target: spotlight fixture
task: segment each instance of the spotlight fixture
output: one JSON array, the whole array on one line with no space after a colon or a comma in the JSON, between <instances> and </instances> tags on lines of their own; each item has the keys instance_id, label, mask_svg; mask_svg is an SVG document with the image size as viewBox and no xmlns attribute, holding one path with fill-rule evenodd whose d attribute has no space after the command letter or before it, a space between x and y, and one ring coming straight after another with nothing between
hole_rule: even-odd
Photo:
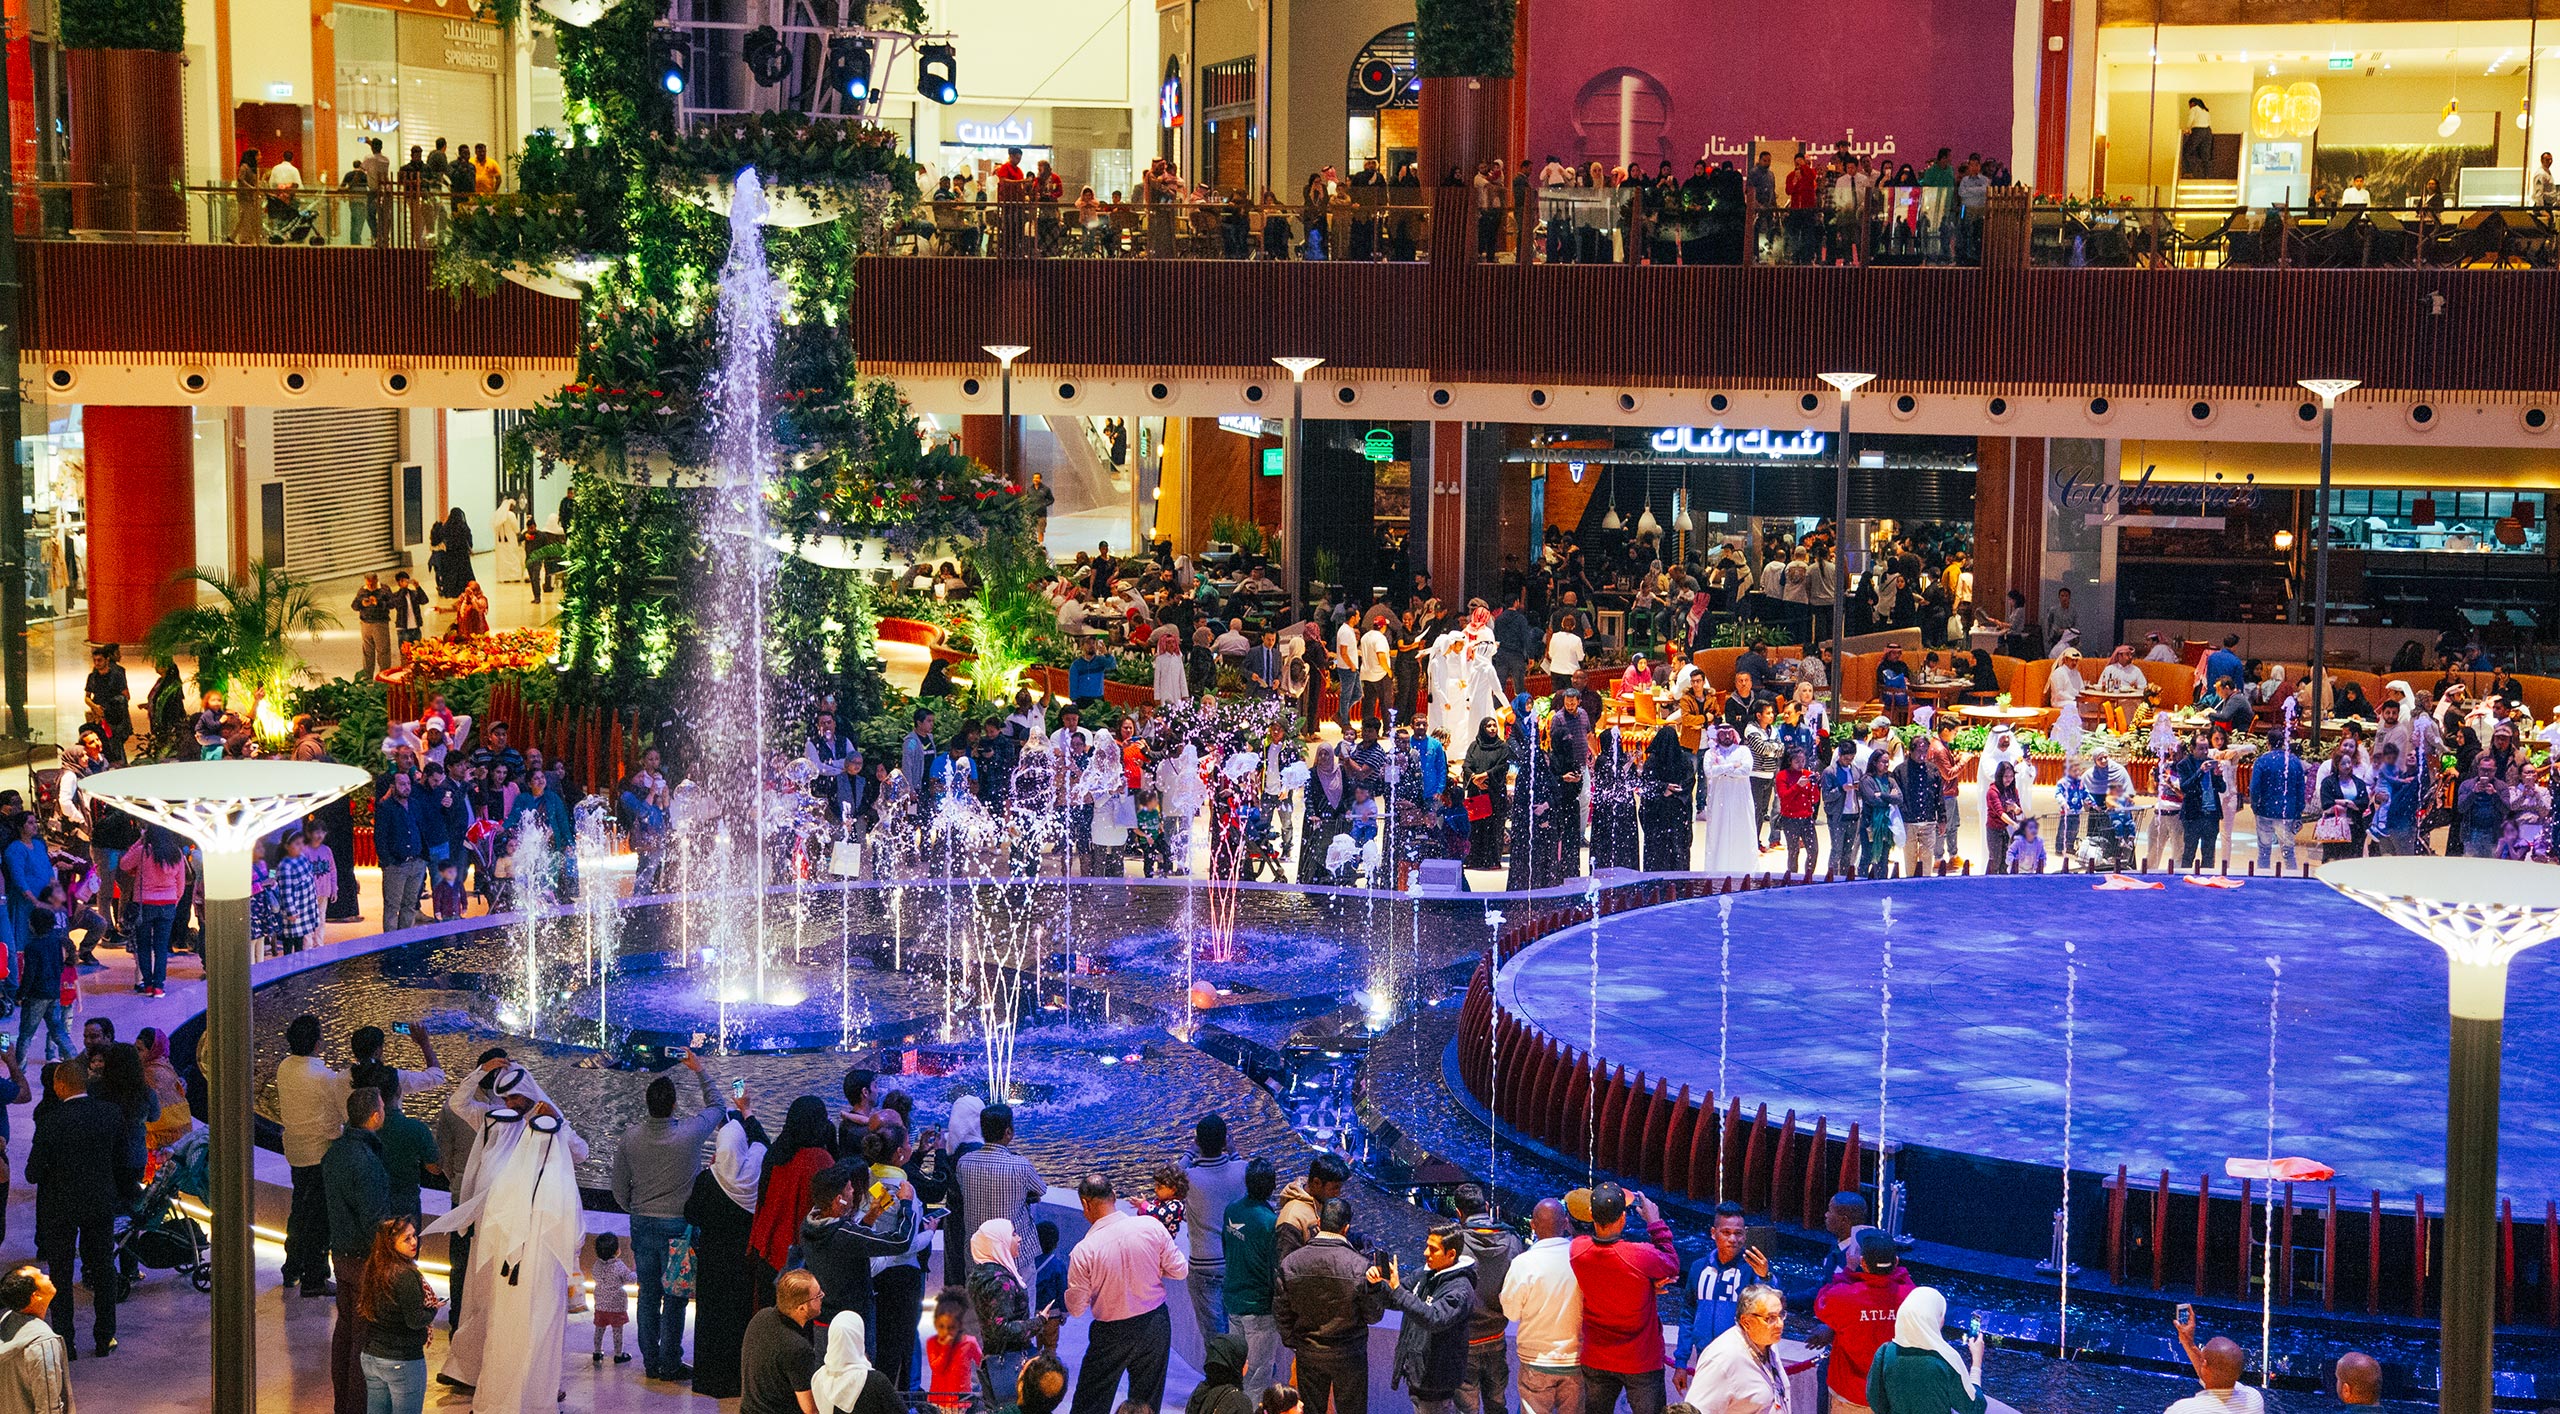
<instances>
[{"instance_id":1,"label":"spotlight fixture","mask_svg":"<svg viewBox=\"0 0 2560 1414\"><path fill-rule=\"evenodd\" d=\"M849 103L860 104L870 99L875 48L873 40L855 35L837 35L828 40L824 81L829 88L839 91Z\"/></svg>"},{"instance_id":2,"label":"spotlight fixture","mask_svg":"<svg viewBox=\"0 0 2560 1414\"><path fill-rule=\"evenodd\" d=\"M748 31L742 42L742 57L745 65L760 87L773 88L788 76L792 68L792 57L774 25L765 24Z\"/></svg>"},{"instance_id":3,"label":"spotlight fixture","mask_svg":"<svg viewBox=\"0 0 2560 1414\"><path fill-rule=\"evenodd\" d=\"M670 95L682 95L688 86L690 54L686 39L672 31L660 30L654 37L652 43L654 61L660 86Z\"/></svg>"},{"instance_id":4,"label":"spotlight fixture","mask_svg":"<svg viewBox=\"0 0 2560 1414\"><path fill-rule=\"evenodd\" d=\"M918 49L917 72L917 88L921 97L945 106L956 103L958 97L956 53L950 44L923 45Z\"/></svg>"}]
</instances>

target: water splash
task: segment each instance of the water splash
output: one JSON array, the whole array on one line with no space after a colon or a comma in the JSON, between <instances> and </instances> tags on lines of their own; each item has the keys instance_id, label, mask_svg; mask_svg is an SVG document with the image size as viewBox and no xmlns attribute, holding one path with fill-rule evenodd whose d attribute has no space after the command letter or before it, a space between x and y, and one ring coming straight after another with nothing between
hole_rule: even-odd
<instances>
[{"instance_id":1,"label":"water splash","mask_svg":"<svg viewBox=\"0 0 2560 1414\"><path fill-rule=\"evenodd\" d=\"M558 907L557 862L548 832L536 819L529 827L519 829L507 858L518 917L516 926L519 968L514 1009L527 1033L537 1028L553 983L546 974L546 933Z\"/></svg>"},{"instance_id":2,"label":"water splash","mask_svg":"<svg viewBox=\"0 0 2560 1414\"><path fill-rule=\"evenodd\" d=\"M2066 940L2063 945L2066 987L2065 1006L2062 1129L2062 1189L2059 1215L2060 1243L2055 1255L2059 1279L2059 1330L2057 1348L2060 1359L2070 1359L2068 1340L2069 1317L2071 1167L2076 1058L2076 992L2077 974L2076 943Z\"/></svg>"},{"instance_id":3,"label":"water splash","mask_svg":"<svg viewBox=\"0 0 2560 1414\"><path fill-rule=\"evenodd\" d=\"M1599 1124L1597 1090L1600 1083L1597 1043L1597 1022L1601 940L1600 885L1595 876L1585 882L1585 901L1589 911L1588 936L1588 1033L1586 1054L1594 1057L1586 1100L1586 1184L1596 1181L1597 1128Z\"/></svg>"},{"instance_id":4,"label":"water splash","mask_svg":"<svg viewBox=\"0 0 2560 1414\"><path fill-rule=\"evenodd\" d=\"M1498 1105L1487 1105L1488 1148L1487 1171L1487 1190L1489 1194L1498 1191L1500 1154ZM1497 979L1502 964L1501 933L1506 914L1500 908L1487 908L1483 916L1490 935L1488 951L1493 976ZM1500 1019L1498 1008L1491 1024L1487 1028L1490 1079L1487 1093L1498 1096L1500 1092Z\"/></svg>"},{"instance_id":5,"label":"water splash","mask_svg":"<svg viewBox=\"0 0 2560 1414\"><path fill-rule=\"evenodd\" d=\"M1732 945L1731 919L1734 901L1729 893L1718 897L1718 904L1721 938L1720 953L1718 1051L1716 1085L1709 1107L1712 1112L1716 1101L1729 1098L1727 1067L1729 1058ZM1725 1195L1725 1136L1719 1131L1716 1144L1716 1192L1720 1203ZM1714 1113L1700 1117L1703 1123L1719 1123Z\"/></svg>"},{"instance_id":6,"label":"water splash","mask_svg":"<svg viewBox=\"0 0 2560 1414\"><path fill-rule=\"evenodd\" d=\"M1891 1035L1894 904L1889 895L1881 900L1882 932L1879 983L1880 1018L1878 1079L1877 1148L1879 1159L1879 1217L1886 1202L1890 1163L1888 1140L1889 1101L1889 1058Z\"/></svg>"},{"instance_id":7,"label":"water splash","mask_svg":"<svg viewBox=\"0 0 2560 1414\"><path fill-rule=\"evenodd\" d=\"M586 957L587 981L596 988L596 1044L600 1050L610 1046L609 986L618 953L621 911L613 888L604 883L604 867L614 850L611 807L601 796L591 795L580 801L575 810L575 851L578 875L583 884L578 897L578 921Z\"/></svg>"},{"instance_id":8,"label":"water splash","mask_svg":"<svg viewBox=\"0 0 2560 1414\"><path fill-rule=\"evenodd\" d=\"M699 743L697 774L714 798L727 803L749 844L713 866L712 887L722 891L763 882L766 851L780 825L759 773L765 763L770 689L766 644L767 608L778 559L767 539L766 495L779 467L771 420L775 339L790 301L786 287L769 269L760 221L767 205L760 176L752 167L737 175L731 207L731 244L718 277L720 359L705 394L713 415L715 472L704 509L706 583L701 602L707 671L691 706ZM726 995L744 951L756 977L755 1000L766 1001L767 910L752 906L737 945L723 948L724 1037Z\"/></svg>"},{"instance_id":9,"label":"water splash","mask_svg":"<svg viewBox=\"0 0 2560 1414\"><path fill-rule=\"evenodd\" d=\"M2265 1137L2265 1156L2271 1167L2265 1187L2261 1239L2262 1253L2261 1386L2265 1388L2272 1377L2270 1358L2272 1332L2274 1205L2276 1182L2271 1172L2276 1149L2278 1033L2283 963L2278 955L2267 955L2264 960L2271 973L2267 1011L2268 1041L2266 1072L2267 1094Z\"/></svg>"}]
</instances>

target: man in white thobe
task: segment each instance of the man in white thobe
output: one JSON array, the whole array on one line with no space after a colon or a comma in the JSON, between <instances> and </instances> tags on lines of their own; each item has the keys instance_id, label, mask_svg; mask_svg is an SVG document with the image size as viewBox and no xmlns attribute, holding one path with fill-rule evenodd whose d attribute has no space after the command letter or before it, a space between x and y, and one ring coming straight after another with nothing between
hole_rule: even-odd
<instances>
[{"instance_id":1,"label":"man in white thobe","mask_svg":"<svg viewBox=\"0 0 2560 1414\"><path fill-rule=\"evenodd\" d=\"M475 1192L429 1230L476 1224L471 1294L476 1310L465 1317L464 1331L477 1329L471 1371L456 1370L464 1339L459 1330L445 1372L472 1385L474 1414L522 1414L555 1408L560 1388L567 1308L567 1284L582 1241L582 1211L571 1149L573 1134L547 1100L521 1112L510 1107L491 1112L492 1126L516 1132L509 1139L494 1131L481 1147L487 1170Z\"/></svg>"},{"instance_id":2,"label":"man in white thobe","mask_svg":"<svg viewBox=\"0 0 2560 1414\"><path fill-rule=\"evenodd\" d=\"M467 1264L451 1342L441 1374L465 1385L478 1385L494 1328L490 1313L497 1298L501 1245L480 1222L499 1175L507 1171L517 1149L530 1135L525 1120L539 1113L558 1114L539 1085L522 1066L502 1062L465 1087L474 1097L464 1104L448 1104L459 1114L476 1118L480 1135L454 1188L452 1206L427 1231L470 1234ZM565 1155L570 1169L570 1202L577 1203L573 1166L587 1158L588 1146L575 1130L563 1124L543 1136Z\"/></svg>"},{"instance_id":3,"label":"man in white thobe","mask_svg":"<svg viewBox=\"0 0 2560 1414\"><path fill-rule=\"evenodd\" d=\"M1716 728L1716 745L1705 753L1701 766L1702 870L1709 873L1748 874L1760 868L1756 814L1751 786L1753 755L1730 726Z\"/></svg>"}]
</instances>

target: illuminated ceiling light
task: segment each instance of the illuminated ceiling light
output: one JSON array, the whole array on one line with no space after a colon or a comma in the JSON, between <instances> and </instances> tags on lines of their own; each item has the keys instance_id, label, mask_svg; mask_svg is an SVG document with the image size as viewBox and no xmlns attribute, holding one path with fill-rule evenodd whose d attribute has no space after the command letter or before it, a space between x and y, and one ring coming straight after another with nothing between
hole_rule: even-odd
<instances>
[{"instance_id":1,"label":"illuminated ceiling light","mask_svg":"<svg viewBox=\"0 0 2560 1414\"><path fill-rule=\"evenodd\" d=\"M872 39L854 35L838 35L829 39L826 52L824 82L826 86L842 93L848 102L859 104L867 101L871 94L875 47Z\"/></svg>"},{"instance_id":2,"label":"illuminated ceiling light","mask_svg":"<svg viewBox=\"0 0 2560 1414\"><path fill-rule=\"evenodd\" d=\"M661 30L653 38L652 43L659 84L669 95L682 95L686 90L689 80L689 50L685 40L674 33Z\"/></svg>"},{"instance_id":3,"label":"illuminated ceiling light","mask_svg":"<svg viewBox=\"0 0 2560 1414\"><path fill-rule=\"evenodd\" d=\"M561 23L573 27L583 28L591 25L610 9L610 0L537 0L537 8Z\"/></svg>"},{"instance_id":4,"label":"illuminated ceiling light","mask_svg":"<svg viewBox=\"0 0 2560 1414\"><path fill-rule=\"evenodd\" d=\"M2459 130L2462 124L2462 119L2458 109L2458 101L2449 99L2442 111L2440 121L2436 129L2438 136L2449 138L2454 136Z\"/></svg>"},{"instance_id":5,"label":"illuminated ceiling light","mask_svg":"<svg viewBox=\"0 0 2560 1414\"><path fill-rule=\"evenodd\" d=\"M2280 529L2274 533L2273 540L2274 548L2279 551L2290 551L2296 541L2293 532L2288 529Z\"/></svg>"},{"instance_id":6,"label":"illuminated ceiling light","mask_svg":"<svg viewBox=\"0 0 2560 1414\"><path fill-rule=\"evenodd\" d=\"M953 46L946 44L922 45L917 52L917 88L920 95L938 104L947 106L956 103L958 96L956 54Z\"/></svg>"}]
</instances>

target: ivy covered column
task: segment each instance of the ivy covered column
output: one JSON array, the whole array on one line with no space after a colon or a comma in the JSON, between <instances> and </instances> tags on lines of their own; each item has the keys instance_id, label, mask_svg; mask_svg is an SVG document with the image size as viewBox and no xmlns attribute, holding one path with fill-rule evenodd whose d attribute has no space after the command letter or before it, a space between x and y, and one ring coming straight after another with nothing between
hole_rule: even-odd
<instances>
[{"instance_id":1,"label":"ivy covered column","mask_svg":"<svg viewBox=\"0 0 2560 1414\"><path fill-rule=\"evenodd\" d=\"M1518 0L1417 0L1417 67L1422 80L1419 126L1420 159L1426 186L1436 184L1453 165L1469 177L1483 161L1504 159L1506 181L1511 176L1513 115L1519 101L1514 42Z\"/></svg>"},{"instance_id":2,"label":"ivy covered column","mask_svg":"<svg viewBox=\"0 0 2560 1414\"><path fill-rule=\"evenodd\" d=\"M68 106L74 231L174 232L186 230L183 80L184 10L180 0L63 0L59 14Z\"/></svg>"}]
</instances>

